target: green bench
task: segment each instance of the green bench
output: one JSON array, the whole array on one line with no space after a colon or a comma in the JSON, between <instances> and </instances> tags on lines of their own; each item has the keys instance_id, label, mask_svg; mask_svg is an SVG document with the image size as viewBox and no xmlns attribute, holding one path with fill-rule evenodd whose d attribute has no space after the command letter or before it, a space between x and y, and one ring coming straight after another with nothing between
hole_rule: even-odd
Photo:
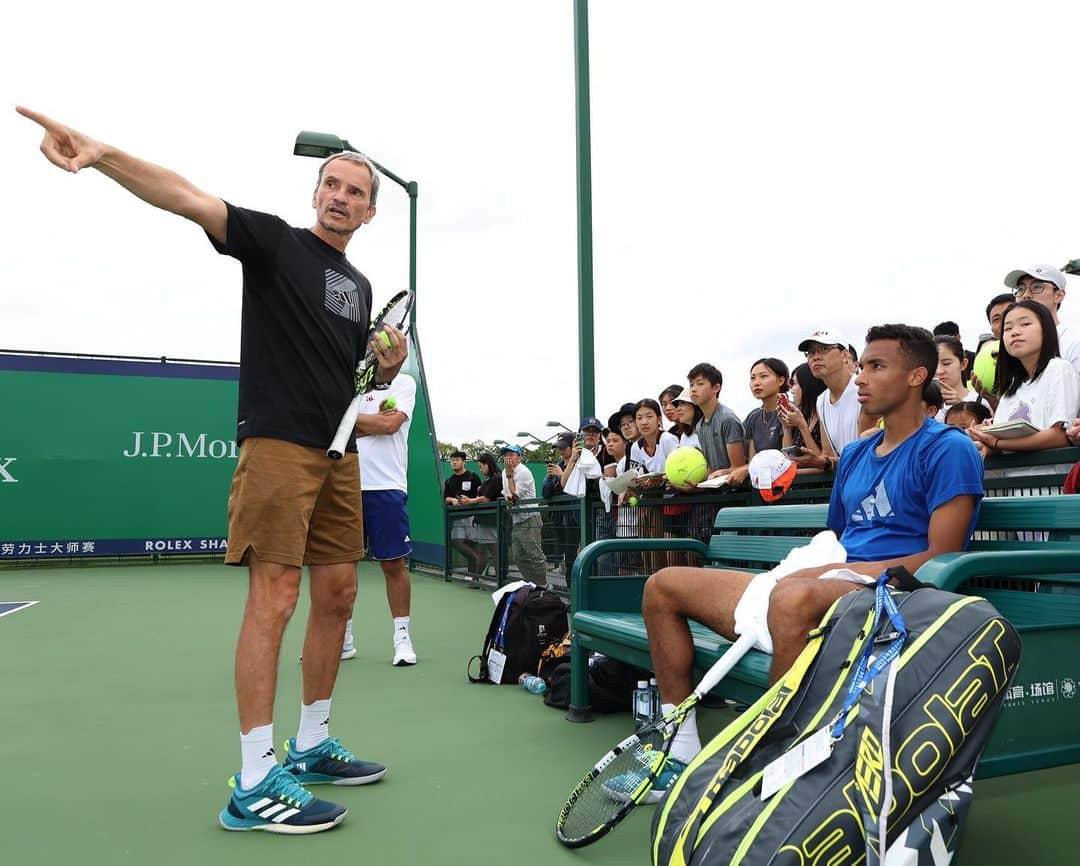
<instances>
[{"instance_id":1,"label":"green bench","mask_svg":"<svg viewBox=\"0 0 1080 866\"><path fill-rule=\"evenodd\" d=\"M1024 647L1021 665L979 767L980 777L1003 775L1080 761L1080 496L1053 495L988 498L982 503L975 539L966 553L939 556L921 567L917 578L944 590L986 597L1020 632ZM600 555L621 551L683 550L694 553L709 567L762 571L772 567L794 548L825 527L827 505L821 504L721 508L709 545L687 539L634 539L597 541L582 550L574 565L571 596L573 644L570 721L586 721L590 718L587 669L588 654L593 650L649 670L653 667L640 606L646 576L593 574ZM713 694L750 704L766 689L770 656L752 650L715 689ZM726 651L730 643L702 625L691 622L696 679Z\"/></svg>"}]
</instances>

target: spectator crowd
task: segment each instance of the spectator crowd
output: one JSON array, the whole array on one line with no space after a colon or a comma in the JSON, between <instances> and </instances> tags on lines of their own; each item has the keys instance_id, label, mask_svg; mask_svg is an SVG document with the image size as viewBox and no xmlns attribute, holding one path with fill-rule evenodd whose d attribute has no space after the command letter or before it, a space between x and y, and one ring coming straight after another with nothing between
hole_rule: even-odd
<instances>
[{"instance_id":1,"label":"spectator crowd","mask_svg":"<svg viewBox=\"0 0 1080 866\"><path fill-rule=\"evenodd\" d=\"M725 380L718 366L707 362L695 364L681 381L662 388L657 395L625 402L604 421L594 416L581 419L578 433L562 432L554 442L561 459L548 465L540 496L552 500L568 492L586 498L591 512L600 514L595 537L708 537L713 513L692 506L691 494L713 492L719 478L727 488L747 484L755 455L776 452L800 474L833 473L846 446L878 431L882 419L867 414L860 399L860 357L856 343L836 328L824 327L809 332L792 348L802 356L793 367L780 358L762 357L749 366L747 384L758 405L742 419L721 400ZM1037 265L1007 273L1003 292L991 298L984 309L989 328L973 351L965 349L955 322L943 322L924 335L937 345L937 368L921 390L926 423L961 427L983 459L998 452L1031 452L1080 444L1080 334L1058 318L1067 291L1065 274L1050 265ZM484 478L465 470L465 453L455 451L443 496L448 508L504 500L513 503L538 497L532 474L522 464L522 448L506 443L497 456L486 452L477 459ZM541 518L535 510L512 511L511 556L526 579L546 584L546 562L541 543ZM482 573L494 555L496 525L494 514L453 520L452 541L474 575ZM707 485L674 483L664 476L666 459L681 446L699 449L707 465ZM580 535L577 510L559 513L555 526L568 578ZM680 565L678 553L646 553L643 561L619 563L615 567L651 573L667 565ZM614 494L605 484L633 472L633 485ZM602 500L604 509L590 507Z\"/></svg>"}]
</instances>

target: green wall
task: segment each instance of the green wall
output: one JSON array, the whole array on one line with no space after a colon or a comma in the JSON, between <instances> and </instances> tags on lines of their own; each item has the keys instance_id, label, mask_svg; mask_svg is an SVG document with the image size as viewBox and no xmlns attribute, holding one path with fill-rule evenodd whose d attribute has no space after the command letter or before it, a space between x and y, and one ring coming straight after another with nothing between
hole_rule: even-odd
<instances>
[{"instance_id":1,"label":"green wall","mask_svg":"<svg viewBox=\"0 0 1080 866\"><path fill-rule=\"evenodd\" d=\"M235 366L27 356L0 354L0 392L4 400L0 421L0 559L49 556L202 553L224 549L227 494L237 455L235 432L237 384ZM410 515L417 558L441 566L444 553L443 514L430 415L424 387L420 387L410 433ZM408 370L420 383L419 353L415 351Z\"/></svg>"}]
</instances>

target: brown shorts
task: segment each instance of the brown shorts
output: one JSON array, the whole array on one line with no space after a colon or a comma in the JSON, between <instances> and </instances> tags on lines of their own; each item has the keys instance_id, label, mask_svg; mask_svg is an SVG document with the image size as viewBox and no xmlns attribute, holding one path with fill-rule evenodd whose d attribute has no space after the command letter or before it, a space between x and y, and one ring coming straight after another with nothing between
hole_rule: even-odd
<instances>
[{"instance_id":1,"label":"brown shorts","mask_svg":"<svg viewBox=\"0 0 1080 866\"><path fill-rule=\"evenodd\" d=\"M362 506L357 453L348 453L339 461L330 460L322 450L271 438L254 437L243 440L228 499L228 545L225 560L226 564L247 565L249 551L254 551L259 560L288 566L336 564L355 561L364 558Z\"/></svg>"}]
</instances>

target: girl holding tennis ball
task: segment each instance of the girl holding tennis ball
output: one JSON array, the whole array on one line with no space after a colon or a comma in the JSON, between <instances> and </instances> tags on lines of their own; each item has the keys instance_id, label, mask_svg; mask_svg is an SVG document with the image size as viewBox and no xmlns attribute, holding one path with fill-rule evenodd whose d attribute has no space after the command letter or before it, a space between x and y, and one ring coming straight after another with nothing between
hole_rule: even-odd
<instances>
[{"instance_id":1,"label":"girl holding tennis ball","mask_svg":"<svg viewBox=\"0 0 1080 866\"><path fill-rule=\"evenodd\" d=\"M673 435L661 429L661 409L657 401L647 398L635 404L635 421L640 436L631 446L631 460L644 466L648 474L662 475L667 457L678 447L678 439ZM661 489L664 483L664 477L640 478L635 484L639 501L639 537L650 538L662 537ZM644 553L645 565L649 574L666 566L666 555L662 552Z\"/></svg>"}]
</instances>

